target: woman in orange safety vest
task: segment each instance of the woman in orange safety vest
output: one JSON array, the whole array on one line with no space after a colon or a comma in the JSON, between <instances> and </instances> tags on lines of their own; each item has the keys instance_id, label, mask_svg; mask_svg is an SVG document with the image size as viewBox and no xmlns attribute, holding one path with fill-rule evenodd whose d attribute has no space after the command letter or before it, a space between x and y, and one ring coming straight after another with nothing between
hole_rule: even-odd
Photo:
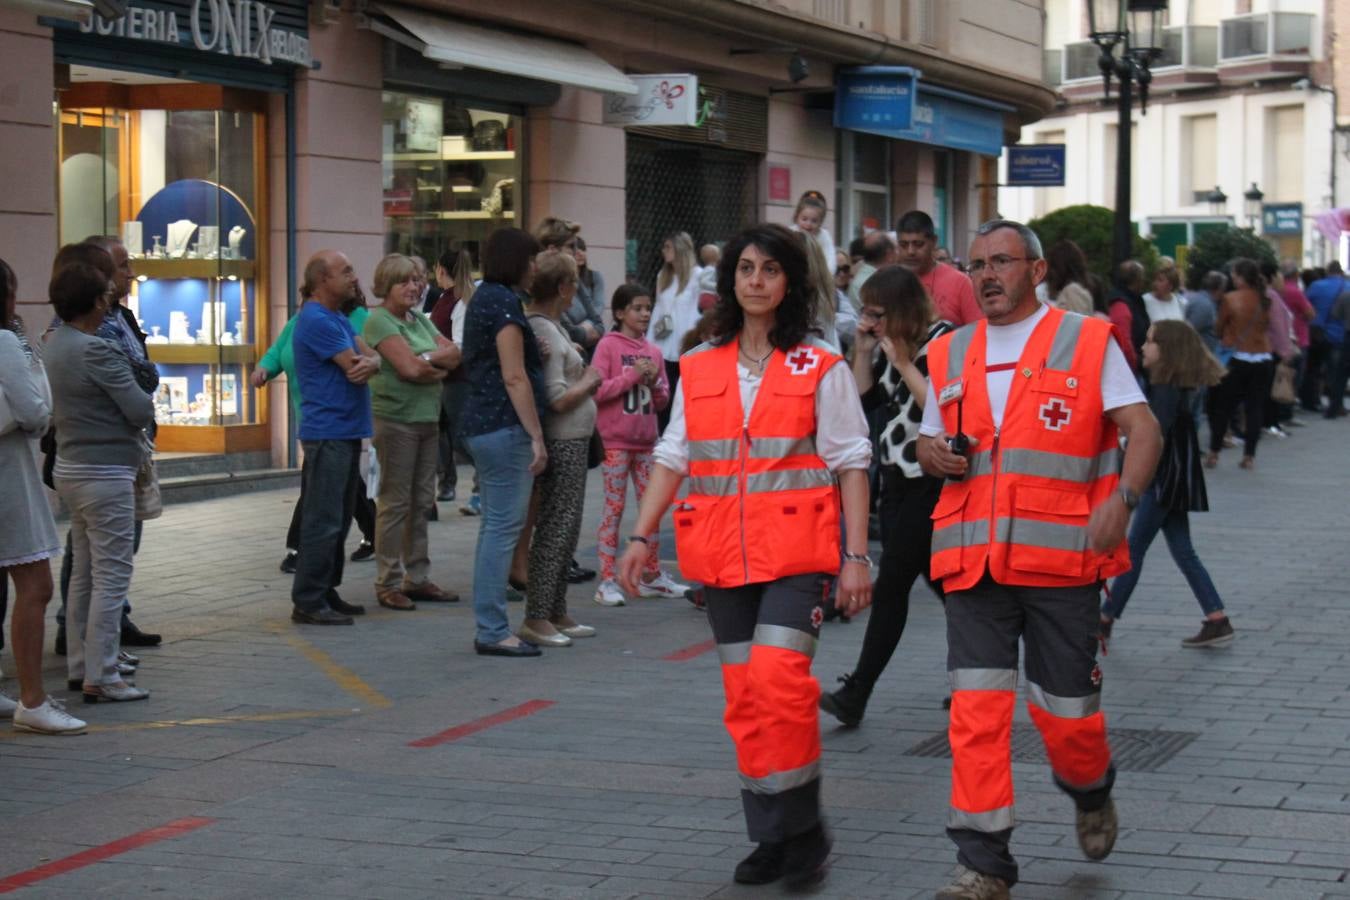
<instances>
[{"instance_id":1,"label":"woman in orange safety vest","mask_svg":"<svg viewBox=\"0 0 1350 900\"><path fill-rule=\"evenodd\" d=\"M727 243L718 270L718 299L712 313L714 339L682 355L671 421L655 451L652 477L618 574L625 589L635 593L646 554L645 544L687 477L687 492L672 514L682 575L705 585L707 611L720 656L727 704L724 720L735 744L748 834L759 846L735 868L735 881L757 885L783 878L792 886L808 885L822 878L831 845L820 816L819 687L809 668L835 576L841 610L851 615L871 603L870 562L866 554L870 442L855 384L837 349L810 335L814 312L804 247L799 236L777 225L757 225ZM850 546L840 552L840 506Z\"/></svg>"}]
</instances>

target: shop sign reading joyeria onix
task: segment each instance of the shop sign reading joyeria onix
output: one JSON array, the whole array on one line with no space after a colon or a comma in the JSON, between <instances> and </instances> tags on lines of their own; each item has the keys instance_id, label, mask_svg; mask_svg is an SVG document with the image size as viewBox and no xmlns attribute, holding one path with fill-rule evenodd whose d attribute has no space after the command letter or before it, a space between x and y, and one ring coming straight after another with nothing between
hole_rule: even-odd
<instances>
[{"instance_id":1,"label":"shop sign reading joyeria onix","mask_svg":"<svg viewBox=\"0 0 1350 900\"><path fill-rule=\"evenodd\" d=\"M218 53L270 65L277 62L308 66L312 61L308 37L304 35L272 25L276 12L271 6L256 0L191 0L187 12L187 31L181 29L179 11L130 5L124 15L110 20L95 13L80 24L80 32L168 44L190 43L200 51Z\"/></svg>"}]
</instances>

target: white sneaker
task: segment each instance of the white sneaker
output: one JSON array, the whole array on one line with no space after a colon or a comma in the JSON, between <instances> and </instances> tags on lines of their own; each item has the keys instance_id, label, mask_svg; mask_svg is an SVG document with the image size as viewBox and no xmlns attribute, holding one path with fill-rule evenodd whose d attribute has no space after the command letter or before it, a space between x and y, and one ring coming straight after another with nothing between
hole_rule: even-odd
<instances>
[{"instance_id":1,"label":"white sneaker","mask_svg":"<svg viewBox=\"0 0 1350 900\"><path fill-rule=\"evenodd\" d=\"M12 718L19 704L15 700L4 693L0 691L0 719L7 718Z\"/></svg>"},{"instance_id":2,"label":"white sneaker","mask_svg":"<svg viewBox=\"0 0 1350 900\"><path fill-rule=\"evenodd\" d=\"M13 717L15 730L46 734L80 734L86 731L87 723L66 713L62 701L47 697L39 707L30 709L19 703Z\"/></svg>"},{"instance_id":3,"label":"white sneaker","mask_svg":"<svg viewBox=\"0 0 1350 900\"><path fill-rule=\"evenodd\" d=\"M684 598L690 590L688 586L679 583L670 578L665 572L661 570L656 578L649 582L641 582L639 588L639 596L645 598Z\"/></svg>"},{"instance_id":4,"label":"white sneaker","mask_svg":"<svg viewBox=\"0 0 1350 900\"><path fill-rule=\"evenodd\" d=\"M599 584L593 598L598 605L613 607L626 605L626 598L620 586L613 579L606 579Z\"/></svg>"}]
</instances>

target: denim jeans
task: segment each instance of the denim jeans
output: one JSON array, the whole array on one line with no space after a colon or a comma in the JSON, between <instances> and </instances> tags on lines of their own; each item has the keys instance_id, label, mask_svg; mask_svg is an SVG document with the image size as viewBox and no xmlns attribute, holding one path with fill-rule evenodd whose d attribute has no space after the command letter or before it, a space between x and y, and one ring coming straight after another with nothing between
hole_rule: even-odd
<instances>
[{"instance_id":1,"label":"denim jeans","mask_svg":"<svg viewBox=\"0 0 1350 900\"><path fill-rule=\"evenodd\" d=\"M304 455L302 475L304 501L301 520L299 552L292 590L292 601L297 610L313 613L328 607L328 598L334 595L342 579L345 541L353 518L360 483L359 465L361 440L302 440Z\"/></svg>"},{"instance_id":2,"label":"denim jeans","mask_svg":"<svg viewBox=\"0 0 1350 900\"><path fill-rule=\"evenodd\" d=\"M473 595L477 642L487 644L498 643L510 635L505 592L510 564L519 535L524 525L534 479L528 470L532 459L531 440L522 426L516 426L466 438L465 442L477 469L482 510L482 520L475 553Z\"/></svg>"},{"instance_id":3,"label":"denim jeans","mask_svg":"<svg viewBox=\"0 0 1350 900\"><path fill-rule=\"evenodd\" d=\"M1120 618L1138 581L1144 557L1150 545L1161 529L1172 556L1191 588L1205 614L1222 611L1224 607L1210 576L1192 546L1187 513L1183 511L1167 510L1158 504L1151 488L1141 495L1139 504L1134 513L1128 536L1131 569L1117 577L1111 586L1109 599L1102 605L1102 612L1113 619Z\"/></svg>"}]
</instances>

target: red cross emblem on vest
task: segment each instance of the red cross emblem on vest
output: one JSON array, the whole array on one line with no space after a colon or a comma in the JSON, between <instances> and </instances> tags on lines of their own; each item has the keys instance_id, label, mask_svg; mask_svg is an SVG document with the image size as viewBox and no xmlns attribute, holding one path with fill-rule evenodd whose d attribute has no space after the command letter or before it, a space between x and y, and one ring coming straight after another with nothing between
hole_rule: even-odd
<instances>
[{"instance_id":1,"label":"red cross emblem on vest","mask_svg":"<svg viewBox=\"0 0 1350 900\"><path fill-rule=\"evenodd\" d=\"M818 365L820 358L816 352L808 348L802 347L797 349L785 360L793 375L800 375L808 373Z\"/></svg>"},{"instance_id":2,"label":"red cross emblem on vest","mask_svg":"<svg viewBox=\"0 0 1350 900\"><path fill-rule=\"evenodd\" d=\"M1059 432L1070 422L1072 410L1059 398L1053 398L1039 407L1039 417L1047 429Z\"/></svg>"}]
</instances>

